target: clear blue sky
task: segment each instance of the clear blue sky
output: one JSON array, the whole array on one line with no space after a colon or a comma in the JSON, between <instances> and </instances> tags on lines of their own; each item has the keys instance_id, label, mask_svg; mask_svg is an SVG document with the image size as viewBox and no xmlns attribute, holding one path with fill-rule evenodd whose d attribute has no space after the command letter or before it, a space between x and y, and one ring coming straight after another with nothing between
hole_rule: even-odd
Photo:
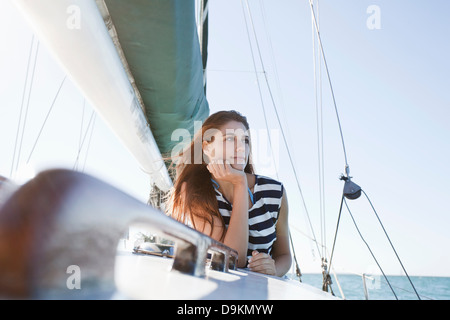
<instances>
[{"instance_id":1,"label":"clear blue sky","mask_svg":"<svg viewBox=\"0 0 450 320\"><path fill-rule=\"evenodd\" d=\"M409 274L450 276L449 232L450 210L447 203L450 174L447 164L450 157L450 99L448 92L450 22L446 16L450 9L450 3L444 0L421 1L355 0L320 0L320 24L323 42L341 119L351 173L355 180L370 196ZM258 1L249 0L266 71L286 135L316 236L320 242L319 197L316 115L314 91L311 15L307 0ZM264 141L266 128L241 5L239 0L210 0L210 37L208 73L208 98L212 112L224 109L236 109L246 115L258 141ZM2 101L0 108L0 174L9 177L32 32L9 0L0 0L0 94ZM53 166L73 167L82 137L87 128L92 109L86 104L83 123L83 98L68 80L64 86L29 163L38 171ZM100 118L96 119L85 170L117 186L141 200L146 202L150 182ZM264 105L278 161L278 176L288 191L291 224L298 258L303 272L320 272L319 254L310 240L302 234L310 234L303 207L262 73L258 74L264 98ZM324 70L322 65L323 119L324 126L326 243L331 248L343 184L338 178L344 170L344 161L336 119ZM39 52L21 158L21 164L26 160L64 74L41 44ZM374 273L375 265L344 209L333 265L338 272ZM401 269L366 202L362 199L349 203L354 216L385 271L389 274L399 274ZM366 22L372 16L366 10L374 4L379 7L380 29L369 29ZM257 169L259 173L276 177L275 171L265 164L265 151L260 148ZM253 46L258 71L262 71L255 45ZM82 167L86 155L85 144L80 157Z\"/></svg>"}]
</instances>

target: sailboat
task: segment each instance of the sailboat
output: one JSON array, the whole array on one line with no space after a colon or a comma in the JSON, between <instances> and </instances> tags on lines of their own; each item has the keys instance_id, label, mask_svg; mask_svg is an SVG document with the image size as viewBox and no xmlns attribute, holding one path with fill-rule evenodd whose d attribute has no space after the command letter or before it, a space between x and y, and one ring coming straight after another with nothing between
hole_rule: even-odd
<instances>
[{"instance_id":1,"label":"sailboat","mask_svg":"<svg viewBox=\"0 0 450 320\"><path fill-rule=\"evenodd\" d=\"M295 280L273 277L236 268L237 252L165 215L159 210L164 193L173 185L164 158L174 147L173 132L179 128L193 135L196 121L203 121L210 113L205 93L208 82L204 72L207 63L208 21L208 1L202 1L198 9L200 24L196 23L195 0L154 1L86 0L65 1L39 0L15 0L14 2L33 27L38 38L52 53L71 80L131 153L143 171L147 173L152 184L150 206L96 178L73 170L54 169L43 172L21 187L6 180L2 185L4 197L1 204L0 225L1 244L0 251L0 296L8 298L67 299L77 298L166 299L337 299L334 295ZM163 254L149 255L130 250L123 238L131 226L159 234L175 244L173 258ZM347 172L346 185L350 194L358 193L357 186L352 184ZM31 237L20 238L25 233Z\"/></svg>"}]
</instances>

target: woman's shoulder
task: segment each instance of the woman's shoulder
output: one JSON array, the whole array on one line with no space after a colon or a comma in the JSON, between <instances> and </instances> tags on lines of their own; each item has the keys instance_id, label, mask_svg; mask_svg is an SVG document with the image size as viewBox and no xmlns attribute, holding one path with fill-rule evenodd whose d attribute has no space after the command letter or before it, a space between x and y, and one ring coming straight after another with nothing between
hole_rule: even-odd
<instances>
[{"instance_id":1,"label":"woman's shoulder","mask_svg":"<svg viewBox=\"0 0 450 320\"><path fill-rule=\"evenodd\" d=\"M283 186L282 182L267 176L256 174L255 177L258 185L276 185L281 187Z\"/></svg>"},{"instance_id":2,"label":"woman's shoulder","mask_svg":"<svg viewBox=\"0 0 450 320\"><path fill-rule=\"evenodd\" d=\"M267 196L275 198L279 198L280 198L280 200L285 192L282 182L270 177L262 175L256 175L256 184L259 188L257 190L261 191Z\"/></svg>"}]
</instances>

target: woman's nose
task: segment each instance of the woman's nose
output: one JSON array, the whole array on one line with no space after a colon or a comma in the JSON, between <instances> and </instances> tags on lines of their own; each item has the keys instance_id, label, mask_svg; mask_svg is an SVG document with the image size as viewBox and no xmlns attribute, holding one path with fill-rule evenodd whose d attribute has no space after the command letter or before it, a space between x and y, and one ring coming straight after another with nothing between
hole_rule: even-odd
<instances>
[{"instance_id":1,"label":"woman's nose","mask_svg":"<svg viewBox=\"0 0 450 320\"><path fill-rule=\"evenodd\" d=\"M245 151L245 143L242 141L238 140L236 144L236 151Z\"/></svg>"}]
</instances>

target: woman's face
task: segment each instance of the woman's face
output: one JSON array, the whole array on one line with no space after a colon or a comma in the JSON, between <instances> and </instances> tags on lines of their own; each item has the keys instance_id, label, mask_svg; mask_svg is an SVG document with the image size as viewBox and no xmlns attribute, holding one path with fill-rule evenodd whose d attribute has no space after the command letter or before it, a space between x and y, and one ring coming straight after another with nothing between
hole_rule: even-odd
<instances>
[{"instance_id":1,"label":"woman's face","mask_svg":"<svg viewBox=\"0 0 450 320\"><path fill-rule=\"evenodd\" d=\"M243 171L248 161L250 150L250 141L249 134L245 127L241 122L235 121L230 121L218 130L211 132L213 137L212 142L203 142L203 150L209 161L218 161L216 160L228 161L234 169Z\"/></svg>"}]
</instances>

